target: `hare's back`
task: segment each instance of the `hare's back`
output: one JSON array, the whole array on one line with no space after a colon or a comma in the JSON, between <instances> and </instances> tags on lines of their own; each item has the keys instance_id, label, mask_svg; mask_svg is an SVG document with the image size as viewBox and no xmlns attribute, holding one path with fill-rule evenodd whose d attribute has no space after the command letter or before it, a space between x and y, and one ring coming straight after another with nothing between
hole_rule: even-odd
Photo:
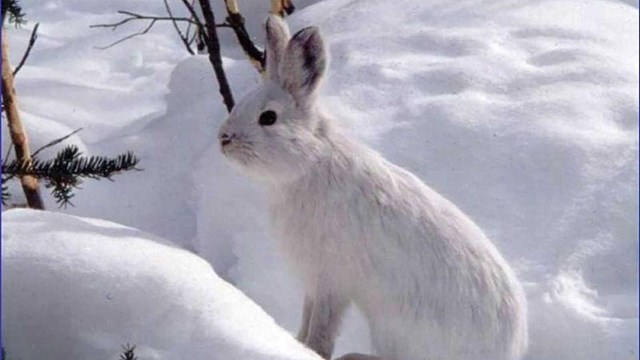
<instances>
[{"instance_id":1,"label":"hare's back","mask_svg":"<svg viewBox=\"0 0 640 360\"><path fill-rule=\"evenodd\" d=\"M398 317L399 325L406 330L397 329L398 341L409 331L425 338L407 337L417 342L428 341L433 348L430 358L489 359L514 359L526 348L526 302L521 287L512 270L494 245L477 225L455 205L433 190L412 174L388 162L387 179L377 180L379 184L386 184L371 192L381 191L370 206L378 209L371 212L368 236L377 240L366 251L372 265L370 272L371 290L365 297L372 304L366 305L372 317L384 307L381 318ZM388 324L385 319L379 329L388 340ZM376 292L376 286L385 290ZM407 350L416 347L407 345Z\"/></svg>"}]
</instances>

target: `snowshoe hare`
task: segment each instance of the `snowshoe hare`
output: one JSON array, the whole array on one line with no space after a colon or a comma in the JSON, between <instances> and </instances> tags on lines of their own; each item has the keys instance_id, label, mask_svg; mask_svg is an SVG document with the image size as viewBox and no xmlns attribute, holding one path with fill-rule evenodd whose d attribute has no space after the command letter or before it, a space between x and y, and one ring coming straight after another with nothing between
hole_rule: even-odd
<instances>
[{"instance_id":1,"label":"snowshoe hare","mask_svg":"<svg viewBox=\"0 0 640 360\"><path fill-rule=\"evenodd\" d=\"M527 346L527 328L525 296L513 272L483 231L454 205L407 171L390 163L374 151L344 136L319 112L315 101L317 89L327 66L327 56L321 35L315 27L303 28L289 40L288 27L279 17L271 16L267 21L266 78L263 84L240 101L220 130L219 137L223 154L248 174L266 183L273 222L282 250L307 289L299 340L328 360L331 356L342 317L351 301L366 315L377 355L347 354L340 359L428 360L511 360L520 358Z\"/></svg>"}]
</instances>

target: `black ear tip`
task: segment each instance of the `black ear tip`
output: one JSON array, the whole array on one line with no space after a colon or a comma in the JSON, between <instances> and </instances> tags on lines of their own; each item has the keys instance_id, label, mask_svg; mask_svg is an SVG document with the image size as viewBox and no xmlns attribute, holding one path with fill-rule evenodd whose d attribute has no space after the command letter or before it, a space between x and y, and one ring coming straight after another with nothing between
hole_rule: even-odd
<instances>
[{"instance_id":1,"label":"black ear tip","mask_svg":"<svg viewBox=\"0 0 640 360\"><path fill-rule=\"evenodd\" d=\"M296 34L311 34L315 33L319 34L319 28L316 26L308 26L298 31Z\"/></svg>"},{"instance_id":2,"label":"black ear tip","mask_svg":"<svg viewBox=\"0 0 640 360\"><path fill-rule=\"evenodd\" d=\"M309 26L300 30L300 32L309 31L314 32L318 32L319 34L319 28L316 26Z\"/></svg>"},{"instance_id":3,"label":"black ear tip","mask_svg":"<svg viewBox=\"0 0 640 360\"><path fill-rule=\"evenodd\" d=\"M322 38L320 34L319 28L315 26L310 26L300 30L292 37L291 41L298 41L304 43L311 41L319 43L322 43Z\"/></svg>"},{"instance_id":4,"label":"black ear tip","mask_svg":"<svg viewBox=\"0 0 640 360\"><path fill-rule=\"evenodd\" d=\"M289 2L284 8L285 11L287 15L291 15L295 10L295 8L294 4Z\"/></svg>"}]
</instances>

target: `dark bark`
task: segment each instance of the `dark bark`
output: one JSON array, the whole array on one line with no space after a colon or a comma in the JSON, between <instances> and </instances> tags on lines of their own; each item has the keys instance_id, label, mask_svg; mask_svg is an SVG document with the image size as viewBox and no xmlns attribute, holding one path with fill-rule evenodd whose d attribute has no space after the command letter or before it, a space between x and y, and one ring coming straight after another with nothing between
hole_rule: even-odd
<instances>
[{"instance_id":1,"label":"dark bark","mask_svg":"<svg viewBox=\"0 0 640 360\"><path fill-rule=\"evenodd\" d=\"M234 108L234 100L223 66L221 55L219 39L217 33L215 18L209 0L199 0L202 12L205 22L205 26L207 35L205 39L209 54L208 53L209 59L214 69L215 75L218 81L220 94L222 95L223 101L229 113Z\"/></svg>"},{"instance_id":2,"label":"dark bark","mask_svg":"<svg viewBox=\"0 0 640 360\"><path fill-rule=\"evenodd\" d=\"M226 0L225 3L228 15L226 21L232 28L241 47L249 59L260 73L264 72L265 66L265 56L264 52L257 48L251 39L244 25L245 21L244 17L240 13L235 0Z\"/></svg>"}]
</instances>

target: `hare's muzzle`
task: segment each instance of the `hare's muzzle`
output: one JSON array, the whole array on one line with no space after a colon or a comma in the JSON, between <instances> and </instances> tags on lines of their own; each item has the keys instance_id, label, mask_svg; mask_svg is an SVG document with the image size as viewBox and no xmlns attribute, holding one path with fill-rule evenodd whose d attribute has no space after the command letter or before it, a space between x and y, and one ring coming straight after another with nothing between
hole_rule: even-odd
<instances>
[{"instance_id":1,"label":"hare's muzzle","mask_svg":"<svg viewBox=\"0 0 640 360\"><path fill-rule=\"evenodd\" d=\"M222 132L219 134L219 138L221 146L223 147L231 143L232 140L234 136L233 135L226 132Z\"/></svg>"}]
</instances>

